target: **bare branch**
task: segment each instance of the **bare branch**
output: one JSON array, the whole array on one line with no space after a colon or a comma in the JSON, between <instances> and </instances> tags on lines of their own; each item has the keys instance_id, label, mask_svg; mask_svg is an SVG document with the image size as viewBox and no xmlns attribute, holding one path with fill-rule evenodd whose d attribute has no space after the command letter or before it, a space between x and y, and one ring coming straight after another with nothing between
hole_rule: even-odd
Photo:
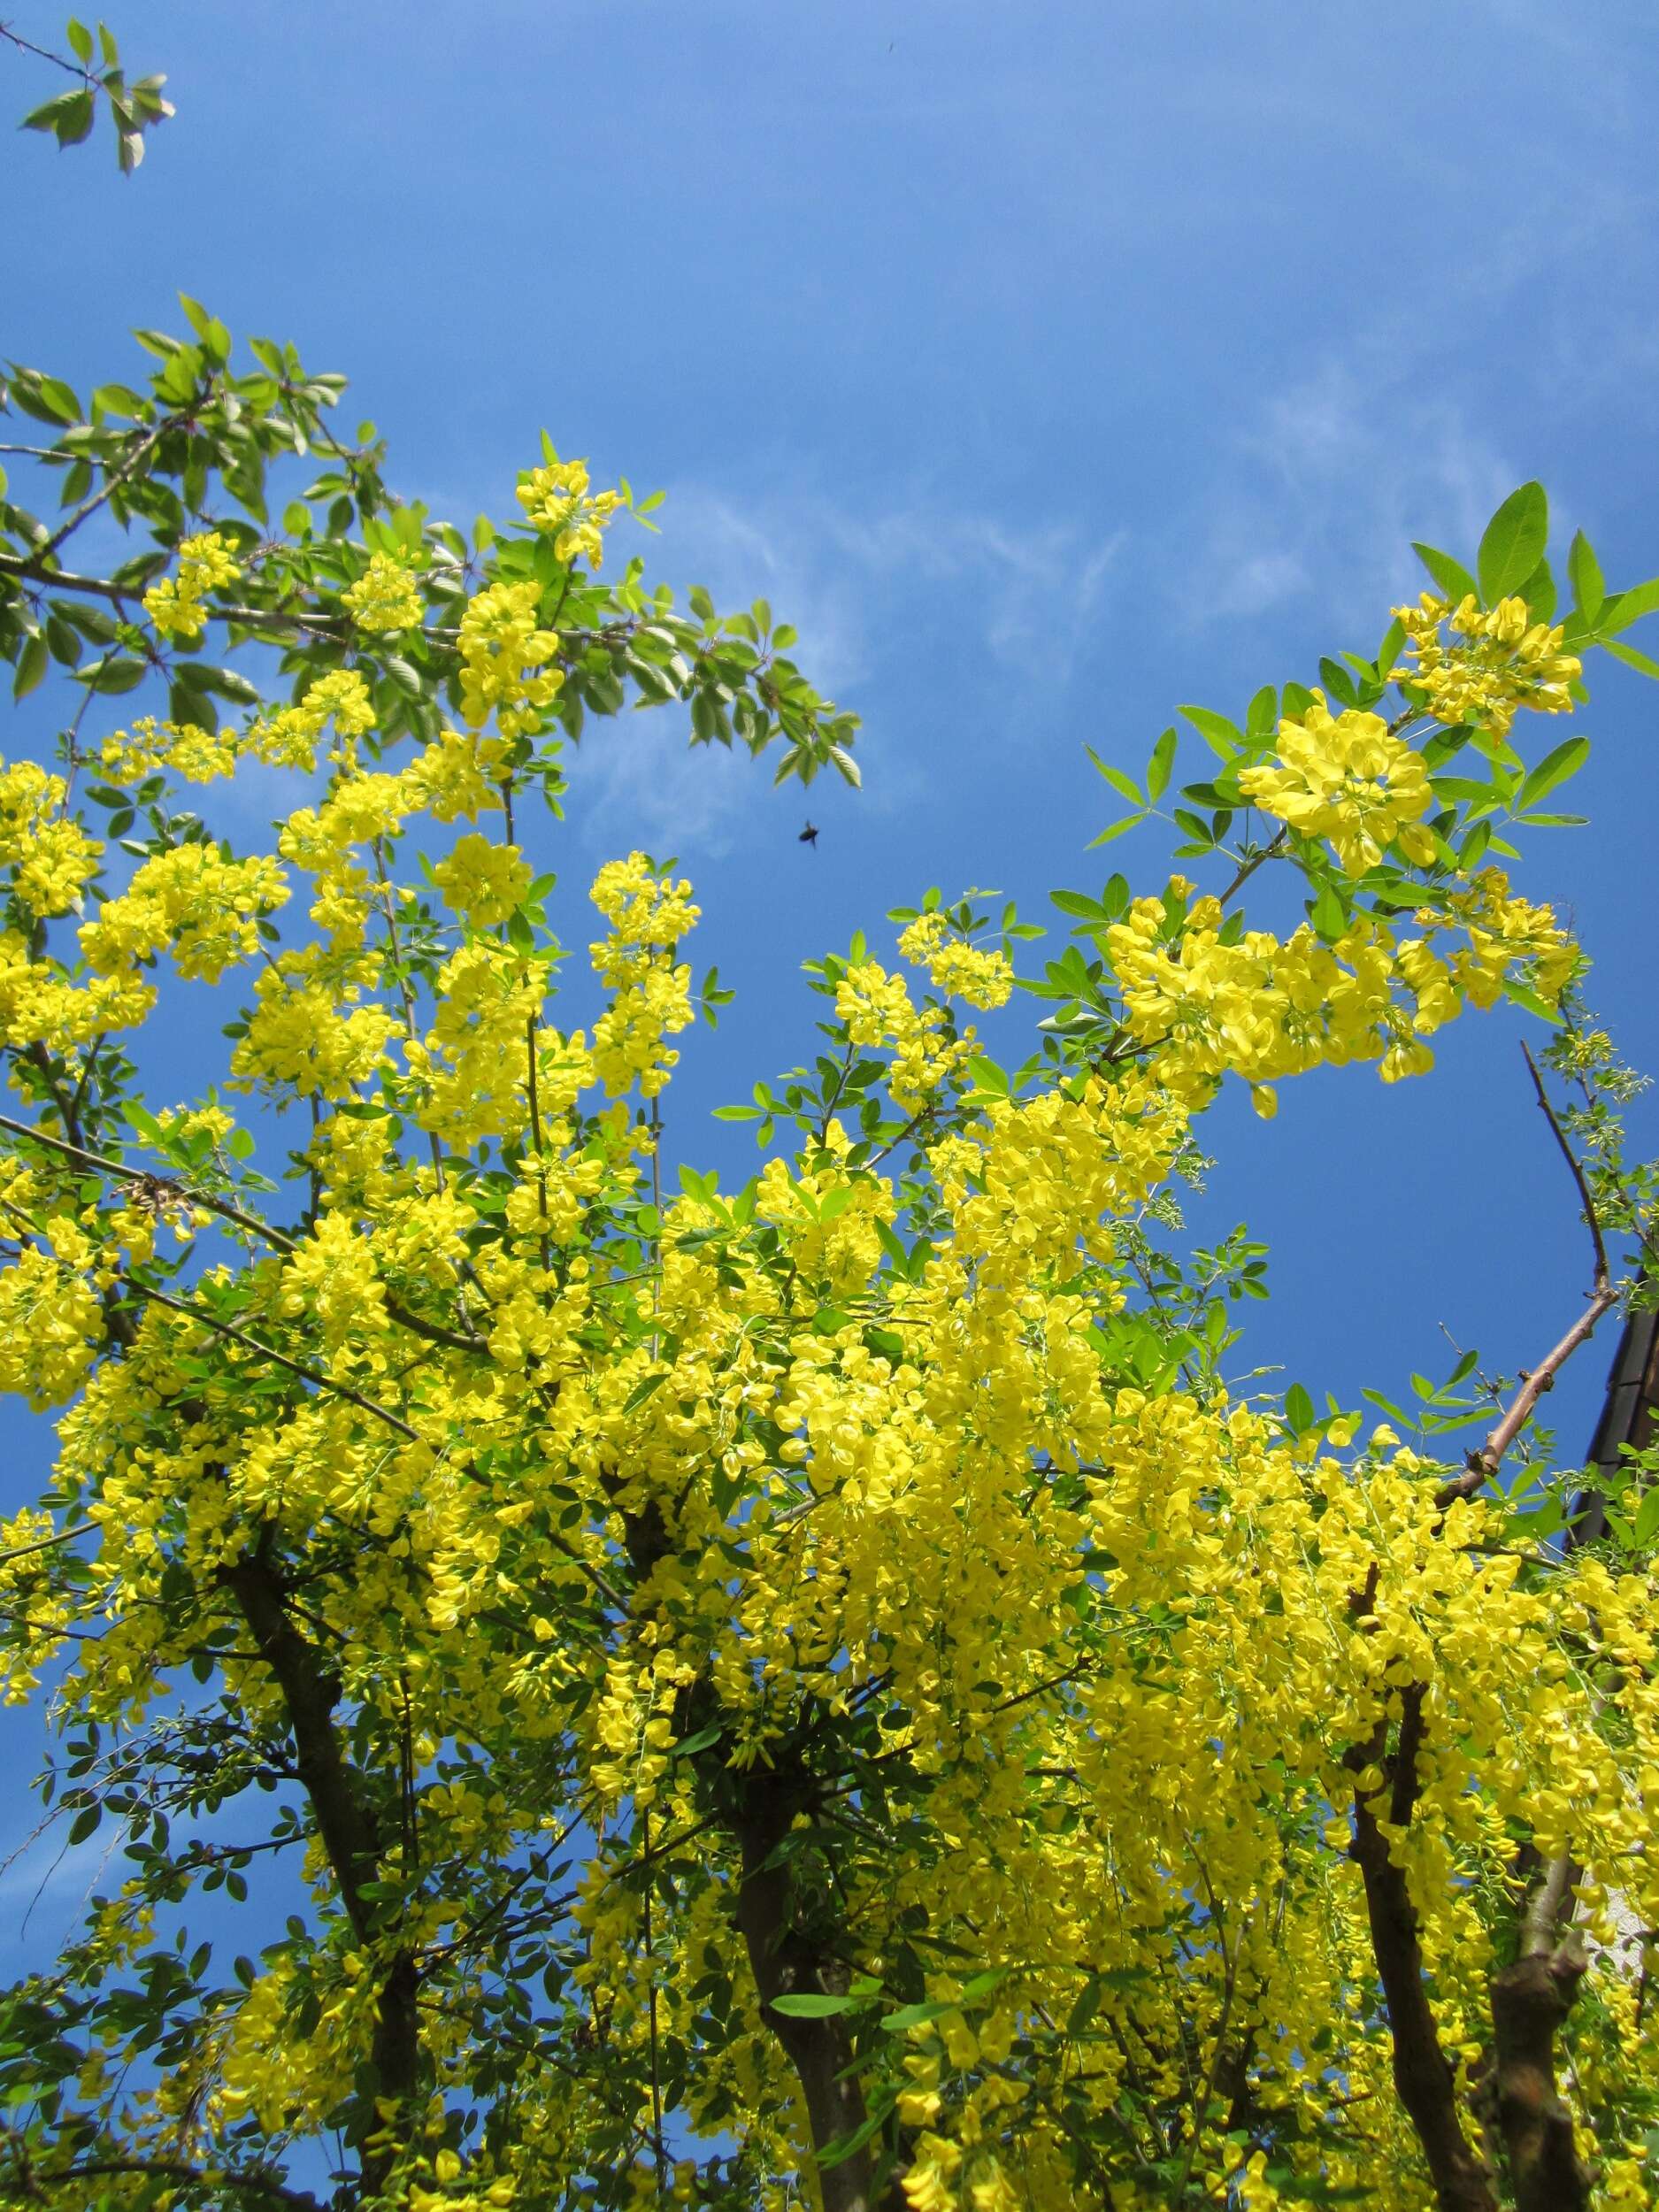
<instances>
[{"instance_id":1,"label":"bare branch","mask_svg":"<svg viewBox=\"0 0 1659 2212\"><path fill-rule=\"evenodd\" d=\"M1581 1164L1571 1149L1547 1094L1542 1079L1528 1044L1523 1039L1521 1048L1531 1075L1540 1109L1544 1113L1555 1141L1571 1172L1581 1200L1593 1241L1594 1256L1594 1285L1598 1291L1605 1287L1610 1280L1610 1272L1597 1210Z\"/></svg>"}]
</instances>

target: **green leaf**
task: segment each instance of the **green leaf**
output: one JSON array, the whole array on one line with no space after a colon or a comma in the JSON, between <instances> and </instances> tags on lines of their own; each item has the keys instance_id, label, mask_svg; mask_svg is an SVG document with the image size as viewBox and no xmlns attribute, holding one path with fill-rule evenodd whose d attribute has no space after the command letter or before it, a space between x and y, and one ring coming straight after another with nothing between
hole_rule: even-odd
<instances>
[{"instance_id":1,"label":"green leaf","mask_svg":"<svg viewBox=\"0 0 1659 2212\"><path fill-rule=\"evenodd\" d=\"M801 1993L781 1994L771 2001L772 2009L788 2017L819 2018L836 2016L858 2008L860 2001L850 1995L822 1993Z\"/></svg>"},{"instance_id":2,"label":"green leaf","mask_svg":"<svg viewBox=\"0 0 1659 2212\"><path fill-rule=\"evenodd\" d=\"M1310 1394L1304 1386L1299 1383L1292 1386L1286 1394L1285 1402L1286 1417L1294 1432L1300 1436L1313 1426L1317 1416Z\"/></svg>"},{"instance_id":3,"label":"green leaf","mask_svg":"<svg viewBox=\"0 0 1659 2212\"><path fill-rule=\"evenodd\" d=\"M1199 706L1188 704L1180 706L1178 710L1224 761L1230 761L1244 745L1243 735L1231 720L1217 712ZM1258 694L1251 707L1254 712L1262 695Z\"/></svg>"},{"instance_id":4,"label":"green leaf","mask_svg":"<svg viewBox=\"0 0 1659 2212\"><path fill-rule=\"evenodd\" d=\"M1441 595L1455 607L1466 596L1479 597L1474 579L1465 568L1449 556L1418 541L1413 541L1413 549Z\"/></svg>"},{"instance_id":5,"label":"green leaf","mask_svg":"<svg viewBox=\"0 0 1659 2212\"><path fill-rule=\"evenodd\" d=\"M37 631L27 637L17 660L12 687L14 699L21 700L35 688L44 677L49 664L50 655L44 634Z\"/></svg>"},{"instance_id":6,"label":"green leaf","mask_svg":"<svg viewBox=\"0 0 1659 2212\"><path fill-rule=\"evenodd\" d=\"M1099 1975L1090 1973L1072 2006L1067 2019L1064 2032L1068 2039L1076 2039L1085 2033L1097 2011L1102 1994L1102 1985Z\"/></svg>"},{"instance_id":7,"label":"green leaf","mask_svg":"<svg viewBox=\"0 0 1659 2212\"><path fill-rule=\"evenodd\" d=\"M1560 743L1527 774L1517 796L1513 812L1524 815L1531 807L1576 773L1588 757L1591 749L1589 740L1579 735Z\"/></svg>"},{"instance_id":8,"label":"green leaf","mask_svg":"<svg viewBox=\"0 0 1659 2212\"><path fill-rule=\"evenodd\" d=\"M1635 1548L1645 1548L1659 1536L1659 1484L1655 1484L1643 1494L1634 1518L1632 1535Z\"/></svg>"},{"instance_id":9,"label":"green leaf","mask_svg":"<svg viewBox=\"0 0 1659 2212\"><path fill-rule=\"evenodd\" d=\"M1146 780L1147 796L1156 801L1168 786L1177 748L1177 732L1171 726L1163 733L1156 744L1148 766Z\"/></svg>"},{"instance_id":10,"label":"green leaf","mask_svg":"<svg viewBox=\"0 0 1659 2212\"><path fill-rule=\"evenodd\" d=\"M879 2093L864 2120L846 2136L837 2138L816 2154L816 2163L820 2170L828 2170L842 2163L865 2145L885 2124L896 2101L896 2093L889 2090Z\"/></svg>"},{"instance_id":11,"label":"green leaf","mask_svg":"<svg viewBox=\"0 0 1659 2212\"><path fill-rule=\"evenodd\" d=\"M1553 620L1556 607L1557 595L1554 574L1547 559L1541 559L1533 572L1518 589L1534 622L1548 622Z\"/></svg>"},{"instance_id":12,"label":"green leaf","mask_svg":"<svg viewBox=\"0 0 1659 2212\"><path fill-rule=\"evenodd\" d=\"M26 115L19 127L53 132L61 145L81 142L91 129L95 108L94 96L88 88L81 87L59 94Z\"/></svg>"},{"instance_id":13,"label":"green leaf","mask_svg":"<svg viewBox=\"0 0 1659 2212\"><path fill-rule=\"evenodd\" d=\"M1146 818L1144 812L1137 812L1105 828L1089 841L1088 849L1092 849L1110 842L1129 831L1140 827Z\"/></svg>"},{"instance_id":14,"label":"green leaf","mask_svg":"<svg viewBox=\"0 0 1659 2212\"><path fill-rule=\"evenodd\" d=\"M148 664L133 657L107 657L75 672L75 680L93 691L107 695L122 694L135 688L149 673Z\"/></svg>"},{"instance_id":15,"label":"green leaf","mask_svg":"<svg viewBox=\"0 0 1659 2212\"><path fill-rule=\"evenodd\" d=\"M910 2004L882 2018L879 2024L885 2032L895 2034L905 2033L913 2026L925 2024L941 2016L954 2008L944 2001Z\"/></svg>"},{"instance_id":16,"label":"green leaf","mask_svg":"<svg viewBox=\"0 0 1659 2212\"><path fill-rule=\"evenodd\" d=\"M1563 1026L1563 1018L1559 1010L1553 1007L1529 987L1512 977L1505 977L1502 985L1503 995L1510 1001L1553 1026Z\"/></svg>"},{"instance_id":17,"label":"green leaf","mask_svg":"<svg viewBox=\"0 0 1659 2212\"><path fill-rule=\"evenodd\" d=\"M1141 789L1125 772L1106 763L1091 747L1086 745L1085 749L1097 771L1117 792L1133 805L1140 806L1144 803Z\"/></svg>"},{"instance_id":18,"label":"green leaf","mask_svg":"<svg viewBox=\"0 0 1659 2212\"><path fill-rule=\"evenodd\" d=\"M1342 900L1333 886L1327 882L1321 887L1310 909L1310 919L1316 933L1325 943L1334 943L1343 936L1348 926L1348 915Z\"/></svg>"},{"instance_id":19,"label":"green leaf","mask_svg":"<svg viewBox=\"0 0 1659 2212\"><path fill-rule=\"evenodd\" d=\"M1592 624L1603 605L1606 595L1602 573L1595 555L1585 534L1580 530L1574 535L1569 553L1568 568L1577 606Z\"/></svg>"},{"instance_id":20,"label":"green leaf","mask_svg":"<svg viewBox=\"0 0 1659 2212\"><path fill-rule=\"evenodd\" d=\"M1599 635L1604 641L1643 616L1659 609L1659 580L1654 578L1605 600L1596 626Z\"/></svg>"},{"instance_id":21,"label":"green leaf","mask_svg":"<svg viewBox=\"0 0 1659 2212\"><path fill-rule=\"evenodd\" d=\"M93 35L89 29L77 19L71 17L66 23L65 33L71 47L76 57L83 65L90 62L94 49Z\"/></svg>"},{"instance_id":22,"label":"green leaf","mask_svg":"<svg viewBox=\"0 0 1659 2212\"><path fill-rule=\"evenodd\" d=\"M1605 639L1605 649L1620 661L1650 678L1659 679L1659 662L1636 649L1612 639Z\"/></svg>"},{"instance_id":23,"label":"green leaf","mask_svg":"<svg viewBox=\"0 0 1659 2212\"><path fill-rule=\"evenodd\" d=\"M1478 568L1483 597L1488 606L1517 591L1536 569L1545 552L1548 531L1548 499L1541 484L1531 480L1518 488L1500 506L1483 535L1478 553Z\"/></svg>"}]
</instances>

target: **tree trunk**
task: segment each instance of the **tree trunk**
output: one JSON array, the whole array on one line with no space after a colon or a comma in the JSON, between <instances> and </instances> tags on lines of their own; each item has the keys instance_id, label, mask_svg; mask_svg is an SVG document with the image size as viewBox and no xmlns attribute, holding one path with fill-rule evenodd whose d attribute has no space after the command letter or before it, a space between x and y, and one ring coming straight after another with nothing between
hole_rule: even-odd
<instances>
[{"instance_id":1,"label":"tree trunk","mask_svg":"<svg viewBox=\"0 0 1659 2212\"><path fill-rule=\"evenodd\" d=\"M762 1770L743 1777L735 1827L742 1866L735 1911L767 2024L777 2037L799 2078L815 2151L821 2151L864 2125L867 2115L862 2093L852 2071L853 2049L843 2016L804 2018L777 2012L772 2001L786 1993L835 1993L846 1985L846 1970L797 1921L788 1866L768 1864L801 1806L801 1778ZM875 2162L866 2145L818 2173L824 2212L901 2212L905 2201L896 2182L878 2199L873 2193Z\"/></svg>"},{"instance_id":2,"label":"tree trunk","mask_svg":"<svg viewBox=\"0 0 1659 2212\"><path fill-rule=\"evenodd\" d=\"M1383 1987L1392 2037L1394 2081L1428 2164L1440 2212L1499 2212L1496 2192L1486 2162L1471 2146L1460 2118L1455 2073L1442 2047L1426 1991L1418 1921L1402 1869L1394 1863L1373 1808L1380 1793L1356 1789L1353 1855L1362 1872L1373 1952ZM1389 1763L1389 1824L1402 1828L1409 1822L1417 1794L1417 1758L1422 1735L1424 1690L1413 1685L1403 1694L1400 1740ZM1356 1774L1382 1758L1386 1738L1382 1724L1371 1741L1348 1753L1346 1763Z\"/></svg>"},{"instance_id":3,"label":"tree trunk","mask_svg":"<svg viewBox=\"0 0 1659 2212\"><path fill-rule=\"evenodd\" d=\"M333 1720L340 1688L319 1652L296 1630L284 1605L280 1581L267 1563L246 1554L222 1578L236 1599L259 1652L282 1692L296 1749L296 1765L352 1930L365 1943L373 1934L373 1911L362 1889L380 1871L380 1841L361 1777L349 1763ZM371 2055L379 2100L401 2107L413 2100L419 2078L419 1969L411 1953L395 1953L381 1981ZM385 2188L396 2162L396 2146L360 2148L364 2185L372 2195Z\"/></svg>"},{"instance_id":4,"label":"tree trunk","mask_svg":"<svg viewBox=\"0 0 1659 2212\"><path fill-rule=\"evenodd\" d=\"M1554 1863L1526 1916L1524 1954L1493 1978L1495 2108L1518 2212L1588 2212L1591 2175L1576 2154L1572 2116L1555 2087L1555 2036L1575 2004L1585 1966L1570 1938L1557 1944L1555 1928L1570 1907L1578 1870L1565 1859Z\"/></svg>"}]
</instances>

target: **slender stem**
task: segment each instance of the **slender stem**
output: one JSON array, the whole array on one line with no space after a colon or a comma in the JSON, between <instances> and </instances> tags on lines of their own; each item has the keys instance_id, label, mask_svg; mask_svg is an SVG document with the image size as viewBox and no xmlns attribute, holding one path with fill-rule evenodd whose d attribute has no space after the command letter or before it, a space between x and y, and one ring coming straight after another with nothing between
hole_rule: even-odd
<instances>
[{"instance_id":1,"label":"slender stem","mask_svg":"<svg viewBox=\"0 0 1659 2212\"><path fill-rule=\"evenodd\" d=\"M1581 1164L1570 1146L1548 1097L1533 1056L1525 1039L1520 1045L1535 1091L1538 1104L1547 1119L1556 1143L1572 1175L1581 1200L1594 1246L1594 1285L1598 1291L1606 1287L1611 1278L1596 1206Z\"/></svg>"},{"instance_id":2,"label":"slender stem","mask_svg":"<svg viewBox=\"0 0 1659 2212\"><path fill-rule=\"evenodd\" d=\"M157 1177L57 1137L33 1125L0 1114L0 1127L72 1159L129 1182L146 1181L152 1187L177 1194L181 1201L211 1212L259 1237L282 1253L290 1255L299 1250L299 1241L224 1200L170 1178ZM457 1350L473 1351L480 1348L479 1340L426 1320L408 1310L401 1302L388 1298L385 1302L388 1317L417 1336Z\"/></svg>"},{"instance_id":3,"label":"slender stem","mask_svg":"<svg viewBox=\"0 0 1659 2212\"><path fill-rule=\"evenodd\" d=\"M87 1521L65 1528L52 1534L0 1554L0 1566L30 1555L42 1551L72 1540L96 1529L98 1524Z\"/></svg>"},{"instance_id":4,"label":"slender stem","mask_svg":"<svg viewBox=\"0 0 1659 2212\"><path fill-rule=\"evenodd\" d=\"M107 473L102 486L80 504L30 557L35 564L53 558L60 546L129 479L163 436L185 419L180 413L162 416L152 426ZM192 403L199 405L211 393L211 383Z\"/></svg>"},{"instance_id":5,"label":"slender stem","mask_svg":"<svg viewBox=\"0 0 1659 2212\"><path fill-rule=\"evenodd\" d=\"M228 1202L181 1184L170 1178L147 1178L146 1171L57 1137L33 1125L0 1114L0 1127L88 1166L127 1181L147 1179L176 1193L181 1200L204 1208L260 1237L281 1251L291 1254L298 1248L295 1240Z\"/></svg>"},{"instance_id":6,"label":"slender stem","mask_svg":"<svg viewBox=\"0 0 1659 2212\"><path fill-rule=\"evenodd\" d=\"M8 24L0 24L0 37L19 49L50 63L81 80L90 88L95 88L97 81L84 66L55 51L38 45L19 35Z\"/></svg>"},{"instance_id":7,"label":"slender stem","mask_svg":"<svg viewBox=\"0 0 1659 2212\"><path fill-rule=\"evenodd\" d=\"M1540 1398L1553 1386L1555 1374L1578 1348L1590 1338L1602 1316L1617 1303L1617 1293L1609 1284L1596 1289L1582 1316L1529 1375L1480 1449L1470 1455L1463 1471L1441 1486L1436 1494L1436 1506L1443 1509L1457 1500L1473 1496L1496 1471L1507 1452L1525 1425Z\"/></svg>"},{"instance_id":8,"label":"slender stem","mask_svg":"<svg viewBox=\"0 0 1659 2212\"><path fill-rule=\"evenodd\" d=\"M305 1363L291 1358L234 1325L222 1321L195 1306L140 1283L127 1275L120 1279L126 1288L146 1300L162 1305L248 1348L315 1386L348 1400L409 1439L419 1443L419 1433L401 1418L350 1386Z\"/></svg>"},{"instance_id":9,"label":"slender stem","mask_svg":"<svg viewBox=\"0 0 1659 2212\"><path fill-rule=\"evenodd\" d=\"M85 2161L57 2171L31 2170L30 2178L33 2193L84 2177L145 2177L162 2179L178 2186L211 2186L216 2190L258 2196L294 2212L322 2212L314 2196L292 2190L270 2177L257 2174L239 2174L225 2169L196 2169L180 2162L133 2158L110 2158ZM0 36L9 35L0 27Z\"/></svg>"},{"instance_id":10,"label":"slender stem","mask_svg":"<svg viewBox=\"0 0 1659 2212\"><path fill-rule=\"evenodd\" d=\"M402 949L395 912L396 886L392 883L385 859L383 838L377 836L371 842L378 875L385 897L388 931L407 1030L411 1040L415 1037L417 1023L413 997L403 964ZM442 1148L436 1132L428 1132L430 1154L440 1193L445 1187Z\"/></svg>"},{"instance_id":11,"label":"slender stem","mask_svg":"<svg viewBox=\"0 0 1659 2212\"><path fill-rule=\"evenodd\" d=\"M1233 879L1219 895L1219 903L1225 906L1249 879L1266 861L1277 857L1284 849L1288 838L1288 828L1281 828L1270 842L1240 864Z\"/></svg>"},{"instance_id":12,"label":"slender stem","mask_svg":"<svg viewBox=\"0 0 1659 2212\"><path fill-rule=\"evenodd\" d=\"M652 1874L646 1872L643 1905L645 1950L649 1992L649 2024L654 2150L659 2200L665 2200L667 2193L667 2163L663 2129L663 2112L659 2052L658 1992L653 1950L652 1893L655 1885ZM648 1862L649 1857L650 1817L649 1809L642 1816L644 1841Z\"/></svg>"}]
</instances>

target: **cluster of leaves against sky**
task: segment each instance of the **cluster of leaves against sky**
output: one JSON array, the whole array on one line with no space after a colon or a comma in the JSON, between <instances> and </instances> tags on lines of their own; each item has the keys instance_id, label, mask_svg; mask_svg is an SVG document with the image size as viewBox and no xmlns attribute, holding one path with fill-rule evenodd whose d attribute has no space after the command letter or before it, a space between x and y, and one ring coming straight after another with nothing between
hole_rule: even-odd
<instances>
[{"instance_id":1,"label":"cluster of leaves against sky","mask_svg":"<svg viewBox=\"0 0 1659 2212\"><path fill-rule=\"evenodd\" d=\"M56 1428L50 1479L0 1531L0 1678L50 1730L43 1801L73 1845L119 1837L78 1937L0 2008L0 2202L42 2207L695 2208L962 2212L1363 2203L1389 2212L1646 2205L1659 2151L1659 2054L1645 2001L1659 1754L1652 1455L1631 1454L1586 1519L1534 1416L1556 1372L1641 1286L1654 1190L1617 1118L1634 1082L1580 1002L1580 949L1508 872L1588 749L1562 728L1595 649L1659 673L1626 640L1659 582L1610 594L1580 535L1558 610L1543 491L1524 485L1494 516L1471 570L1423 547L1430 588L1360 655L1257 694L1240 718L1181 710L1203 771L1178 787L1173 727L1139 777L1097 763L1130 811L1170 821L1183 874L1054 895L1071 942L1021 976L1030 925L929 892L879 957L863 938L807 967L823 1044L812 1065L741 1086L762 1164L739 1190L683 1159L664 1108L685 1031L726 996L688 965L694 887L641 852L598 872L589 1020L560 1023L549 879L526 858L529 810L560 806L563 753L594 719L650 706L802 780L852 766L856 720L815 692L769 608L683 607L611 545L652 509L543 442L510 519L462 533L390 492L372 425L349 443L328 426L343 385L185 302L188 336L148 331L142 388L9 371L10 462L57 492L57 520L0 496L0 639L26 724L71 699L54 757L0 767L0 1031L11 1095L0 1121L0 1384ZM1385 1420L1228 1381L1239 1300L1265 1294L1258 1246L1191 1251L1178 1204L1212 1102L1362 1061L1389 1082L1427 1076L1439 1029L1506 998L1539 1021L1532 1079L1586 1243L1555 1345L1516 1348L1514 1381L1460 1365ZM211 1090L169 1097L167 1024L216 1018L226 1045ZM972 1022L1022 989L1043 1007L1023 1064L998 1065ZM266 840L227 836L224 795L256 781L279 814ZM74 565L115 525L135 549L116 567ZM251 1954L223 1955L242 1906Z\"/></svg>"}]
</instances>

